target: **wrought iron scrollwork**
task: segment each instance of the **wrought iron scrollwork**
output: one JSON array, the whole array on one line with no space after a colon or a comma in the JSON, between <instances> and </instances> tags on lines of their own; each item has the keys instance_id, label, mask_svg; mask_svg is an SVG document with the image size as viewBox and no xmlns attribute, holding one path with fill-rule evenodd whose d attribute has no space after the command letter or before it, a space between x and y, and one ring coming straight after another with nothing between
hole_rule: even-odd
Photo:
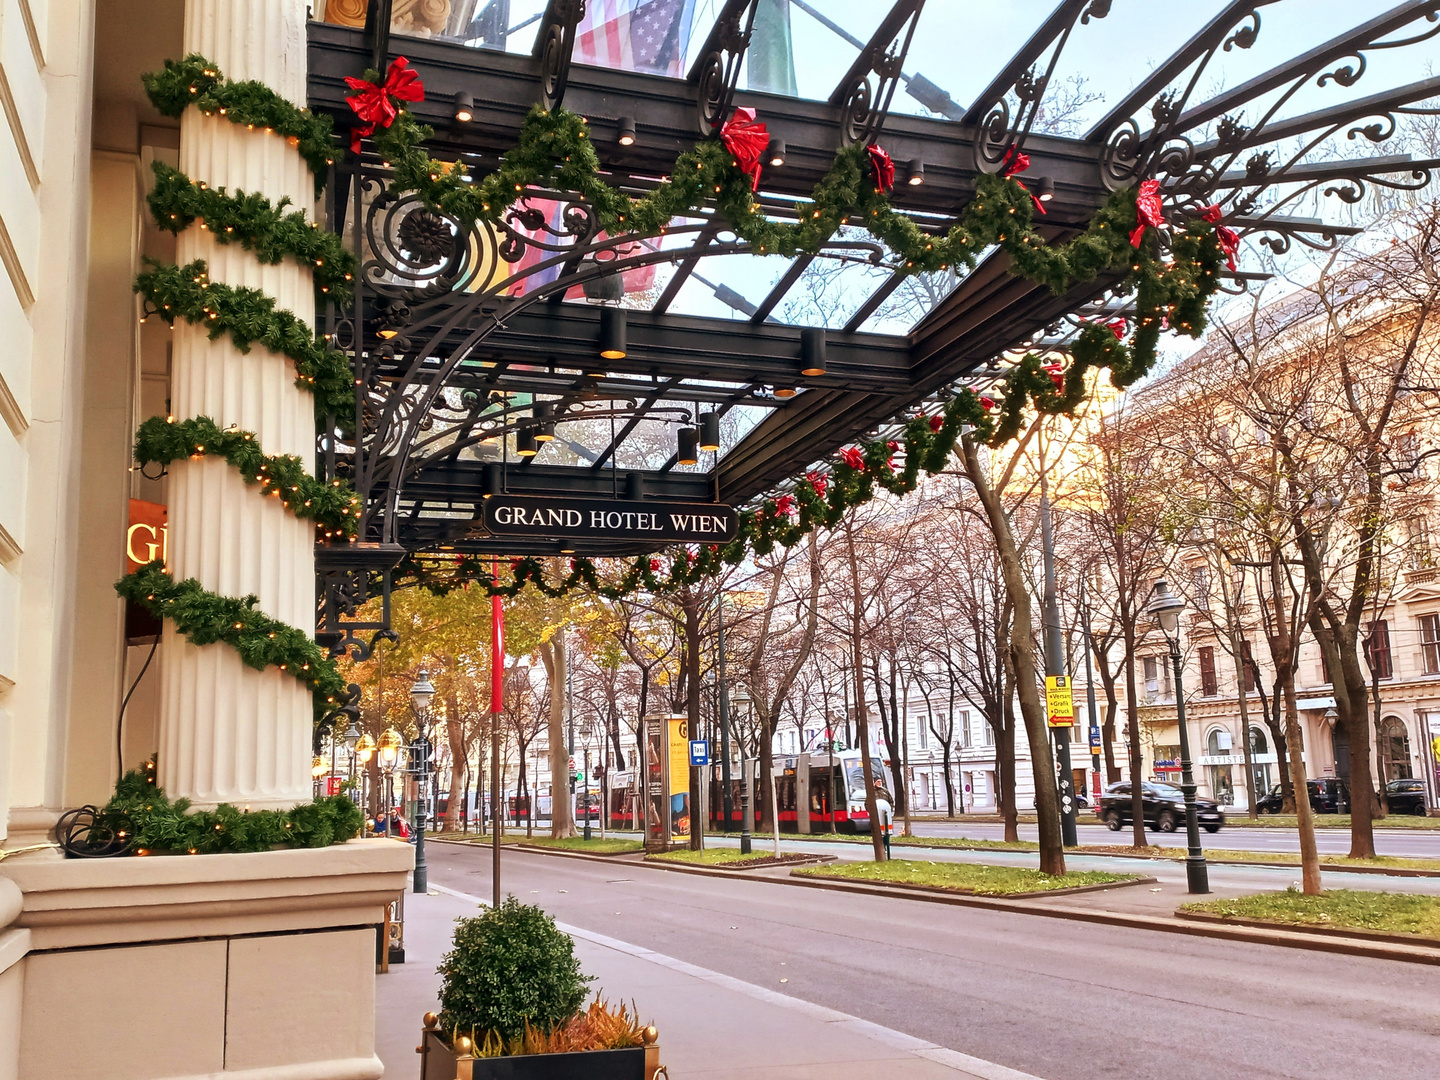
<instances>
[{"instance_id":1,"label":"wrought iron scrollwork","mask_svg":"<svg viewBox=\"0 0 1440 1080\"><path fill-rule=\"evenodd\" d=\"M1066 21L1049 26L1032 40L1002 76L988 88L985 96L972 107L971 116L977 118L973 153L976 166L982 172L997 173L1021 150L1040 113L1044 96L1060 57L1076 22L1087 25L1093 20L1105 19L1110 12L1111 0L1093 0ZM1047 49L1049 53L1042 72L1038 61Z\"/></svg>"},{"instance_id":2,"label":"wrought iron scrollwork","mask_svg":"<svg viewBox=\"0 0 1440 1080\"><path fill-rule=\"evenodd\" d=\"M840 134L843 146L874 142L878 138L902 75L903 65L922 11L924 0L912 0L896 5L865 47L832 98L840 107Z\"/></svg>"},{"instance_id":3,"label":"wrought iron scrollwork","mask_svg":"<svg viewBox=\"0 0 1440 1080\"><path fill-rule=\"evenodd\" d=\"M692 77L697 85L697 126L702 135L711 135L729 114L745 53L751 40L759 0L730 0L720 14L706 42L706 49L692 70Z\"/></svg>"},{"instance_id":4,"label":"wrought iron scrollwork","mask_svg":"<svg viewBox=\"0 0 1440 1080\"><path fill-rule=\"evenodd\" d=\"M349 683L344 695L333 709L326 713L315 725L313 736L313 752L320 756L326 736L335 734L340 725L341 717L345 718L347 728L350 721L358 721L360 709L361 687L355 683Z\"/></svg>"},{"instance_id":5,"label":"wrought iron scrollwork","mask_svg":"<svg viewBox=\"0 0 1440 1080\"><path fill-rule=\"evenodd\" d=\"M56 823L56 838L65 855L76 858L107 858L125 854L130 846L133 827L126 815L91 805L87 805L65 812Z\"/></svg>"},{"instance_id":6,"label":"wrought iron scrollwork","mask_svg":"<svg viewBox=\"0 0 1440 1080\"><path fill-rule=\"evenodd\" d=\"M560 108L566 91L578 24L584 18L587 0L552 0L548 6L536 40L536 48L540 63L541 89L540 99L546 109Z\"/></svg>"}]
</instances>

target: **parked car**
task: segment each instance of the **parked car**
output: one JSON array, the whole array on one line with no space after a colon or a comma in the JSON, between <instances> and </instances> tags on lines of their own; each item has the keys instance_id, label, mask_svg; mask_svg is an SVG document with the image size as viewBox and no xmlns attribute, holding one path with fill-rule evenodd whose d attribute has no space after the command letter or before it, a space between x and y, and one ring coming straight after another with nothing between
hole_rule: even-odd
<instances>
[{"instance_id":1,"label":"parked car","mask_svg":"<svg viewBox=\"0 0 1440 1080\"><path fill-rule=\"evenodd\" d=\"M1177 787L1165 783L1151 782L1142 784L1142 811L1147 826L1162 832L1173 832L1185 821L1184 793ZM1132 790L1129 781L1122 781L1108 786L1100 796L1096 810L1097 816L1113 831L1118 831L1131 822L1132 804ZM1197 822L1209 833L1217 832L1226 822L1223 811L1216 801L1196 798Z\"/></svg>"},{"instance_id":2,"label":"parked car","mask_svg":"<svg viewBox=\"0 0 1440 1080\"><path fill-rule=\"evenodd\" d=\"M1332 777L1306 780L1311 808L1315 813L1338 813L1341 801L1341 781ZM1257 811L1261 813L1280 813L1283 806L1282 786L1276 783L1268 793L1256 800Z\"/></svg>"},{"instance_id":3,"label":"parked car","mask_svg":"<svg viewBox=\"0 0 1440 1080\"><path fill-rule=\"evenodd\" d=\"M1427 815L1426 794L1424 781L1419 779L1396 779L1388 782L1385 786L1385 793L1390 813Z\"/></svg>"}]
</instances>

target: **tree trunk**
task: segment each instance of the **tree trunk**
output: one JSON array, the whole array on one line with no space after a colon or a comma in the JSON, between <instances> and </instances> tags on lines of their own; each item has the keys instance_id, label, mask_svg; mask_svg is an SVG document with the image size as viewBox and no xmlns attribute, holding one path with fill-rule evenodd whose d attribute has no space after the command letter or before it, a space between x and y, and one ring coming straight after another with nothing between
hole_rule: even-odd
<instances>
[{"instance_id":1,"label":"tree trunk","mask_svg":"<svg viewBox=\"0 0 1440 1080\"><path fill-rule=\"evenodd\" d=\"M974 442L967 437L962 442L967 474L985 510L999 555L1006 588L1014 613L1010 645L1021 712L1030 745L1039 834L1040 871L1057 876L1066 873L1061 833L1055 766L1048 727L1037 685L1039 670L1034 653L1031 600L1013 531L998 494L991 487Z\"/></svg>"},{"instance_id":2,"label":"tree trunk","mask_svg":"<svg viewBox=\"0 0 1440 1080\"><path fill-rule=\"evenodd\" d=\"M568 751L565 736L566 681L568 672L568 661L564 629L560 629L540 645L540 652L548 675L550 704L548 723L548 738L552 793L552 838L575 837L576 831L569 793Z\"/></svg>"},{"instance_id":3,"label":"tree trunk","mask_svg":"<svg viewBox=\"0 0 1440 1080\"><path fill-rule=\"evenodd\" d=\"M464 742L463 723L461 719L457 693L453 688L446 694L446 726L451 758L450 769L449 793L444 825L446 832L458 832L462 818L463 805L456 795L463 787L463 772L466 756ZM456 667L451 659L448 669L453 672Z\"/></svg>"},{"instance_id":4,"label":"tree trunk","mask_svg":"<svg viewBox=\"0 0 1440 1080\"><path fill-rule=\"evenodd\" d=\"M1125 645L1125 656L1127 723L1129 746L1129 766L1132 806L1132 846L1139 848L1147 846L1143 808L1143 748L1141 743L1138 711L1139 705L1136 685L1135 658L1136 638L1133 621L1126 612L1123 617L1122 634Z\"/></svg>"},{"instance_id":5,"label":"tree trunk","mask_svg":"<svg viewBox=\"0 0 1440 1080\"><path fill-rule=\"evenodd\" d=\"M951 747L947 738L942 748L944 774L947 810L947 816L953 818L955 814L955 794L951 768Z\"/></svg>"},{"instance_id":6,"label":"tree trunk","mask_svg":"<svg viewBox=\"0 0 1440 1080\"><path fill-rule=\"evenodd\" d=\"M997 790L997 801L1004 825L1004 839L1008 842L1018 842L1018 811L1016 792L1015 720L1011 703L1014 694L1008 696L1002 710L1005 716L1003 728L996 732Z\"/></svg>"},{"instance_id":7,"label":"tree trunk","mask_svg":"<svg viewBox=\"0 0 1440 1080\"><path fill-rule=\"evenodd\" d=\"M877 796L875 790L868 718L863 683L863 646L864 610L861 592L859 563L853 536L853 522L847 517L845 521L845 532L852 593L851 630L851 647L856 699L855 714L867 811L869 816L873 852L876 863L886 861L886 851L879 821Z\"/></svg>"}]
</instances>

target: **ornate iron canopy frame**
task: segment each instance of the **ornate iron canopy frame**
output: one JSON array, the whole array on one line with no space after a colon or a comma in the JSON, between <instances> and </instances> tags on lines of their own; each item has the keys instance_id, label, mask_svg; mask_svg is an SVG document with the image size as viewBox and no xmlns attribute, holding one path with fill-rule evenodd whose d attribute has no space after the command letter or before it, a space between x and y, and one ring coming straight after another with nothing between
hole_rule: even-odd
<instances>
[{"instance_id":1,"label":"ornate iron canopy frame","mask_svg":"<svg viewBox=\"0 0 1440 1080\"><path fill-rule=\"evenodd\" d=\"M1083 315L1124 310L1104 277L1061 297L1008 273L1003 257L987 257L903 337L861 331L908 275L881 246L840 237L817 256L800 256L760 303L736 302L746 321L676 316L667 309L704 256L751 252L711 210L674 223L661 239L603 235L585 201L563 191L525 190L500 225L470 231L424 207L413 194L392 191L385 163L364 156L336 170L327 214L362 258L353 310L327 312L326 330L354 359L359 402L353 440L322 436L323 470L354 482L364 507L358 544L320 554L322 636L334 646L369 650L357 632L385 632L389 625L348 622L377 581L388 606L389 569L408 553L562 554L561 544L488 537L478 519L487 485L512 492L619 496L624 488L681 500L745 503L863 434L876 431L964 384L995 379L1005 353L1021 348L1061 349ZM1232 3L1080 139L1036 133L1040 105L1068 40L1110 10L1108 0L1063 0L957 121L888 114L910 44L924 0L896 2L827 101L785 99L737 89L741 61L754 33L755 0L727 0L684 81L570 64L581 0L550 0L531 56L408 38L403 51L426 78L427 97L413 111L437 130L434 155L470 171L487 171L514 142L524 113L538 101L586 115L612 183L642 194L699 133L708 134L735 105L756 107L788 149L784 167L768 171L759 198L774 217L791 215L842 146L884 135L895 160L923 162L925 184L896 188L895 203L928 229L943 230L972 195L976 179L1022 149L1055 190L1044 226L1055 240L1077 233L1110 191L1150 176L1161 180L1167 209L1220 202L1230 226L1281 252L1293 241L1327 247L1352 230L1284 213L1318 192L1354 203L1371 184L1418 189L1439 163L1395 155L1357 161L1310 160L1337 133L1381 144L1440 87L1436 78L1294 117L1282 117L1283 105L1304 87L1349 89L1366 73L1366 52L1417 44L1440 34L1440 1L1404 3L1305 55L1207 100L1191 103L1215 56L1254 45L1268 0ZM822 377L799 376L800 328L776 324L772 314L815 259L865 263L891 272L841 326L828 329L829 362ZM768 413L707 472L681 472L672 460L632 476L617 465L616 452L644 420L691 425L702 408L723 414L745 405ZM310 33L310 106L349 124L342 79L384 59L385 35L314 23ZM600 307L560 302L572 288L613 308L621 273L662 263L677 268L649 310L630 310L628 355L599 360ZM512 457L508 437L539 423L611 428L604 448L572 440L577 465L545 465ZM457 124L446 106L461 91L484 104L482 123ZM637 547L595 542L576 554L627 555ZM630 147L613 140L625 117L641 134ZM1301 147L1280 159L1272 147L1281 141ZM803 392L783 400L773 390L798 386Z\"/></svg>"}]
</instances>

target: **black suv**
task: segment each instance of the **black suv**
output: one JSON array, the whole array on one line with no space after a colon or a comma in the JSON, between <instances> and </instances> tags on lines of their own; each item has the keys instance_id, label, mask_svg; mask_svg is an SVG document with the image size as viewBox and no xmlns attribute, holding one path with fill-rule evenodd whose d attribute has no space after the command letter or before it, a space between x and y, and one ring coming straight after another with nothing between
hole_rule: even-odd
<instances>
[{"instance_id":1,"label":"black suv","mask_svg":"<svg viewBox=\"0 0 1440 1080\"><path fill-rule=\"evenodd\" d=\"M1178 787L1158 782L1149 782L1142 785L1142 811L1148 827L1164 832L1173 832L1185 819L1184 795ZM1131 822L1132 799L1130 782L1122 781L1108 786L1099 798L1096 814L1112 831L1118 831ZM1196 798L1197 821L1208 832L1216 833L1225 823L1224 813L1215 801Z\"/></svg>"},{"instance_id":2,"label":"black suv","mask_svg":"<svg viewBox=\"0 0 1440 1080\"><path fill-rule=\"evenodd\" d=\"M1317 813L1338 813L1341 800L1341 784L1338 779L1331 777L1307 780L1307 789L1312 810ZM1276 783L1268 793L1258 799L1256 803L1257 811L1261 813L1280 813L1283 806L1282 786Z\"/></svg>"},{"instance_id":3,"label":"black suv","mask_svg":"<svg viewBox=\"0 0 1440 1080\"><path fill-rule=\"evenodd\" d=\"M1415 814L1423 816L1427 814L1425 785L1422 779L1397 779L1388 782L1385 786L1385 793L1390 812L1402 814Z\"/></svg>"}]
</instances>

